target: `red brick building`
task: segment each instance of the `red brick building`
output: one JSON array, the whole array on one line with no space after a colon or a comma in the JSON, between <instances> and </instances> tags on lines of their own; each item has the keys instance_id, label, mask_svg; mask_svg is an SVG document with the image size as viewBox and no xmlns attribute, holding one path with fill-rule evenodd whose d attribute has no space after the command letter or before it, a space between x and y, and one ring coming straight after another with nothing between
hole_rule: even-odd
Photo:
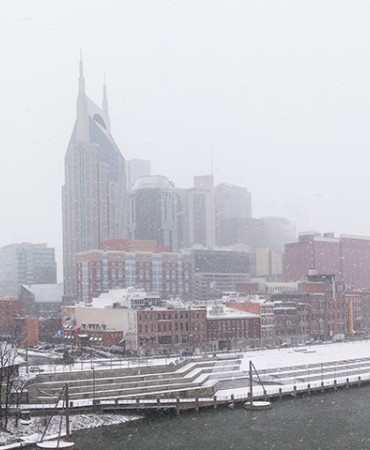
<instances>
[{"instance_id":1,"label":"red brick building","mask_svg":"<svg viewBox=\"0 0 370 450\"><path fill-rule=\"evenodd\" d=\"M344 294L346 305L347 310L348 308L348 334L354 337L357 336L365 336L369 334L370 330L370 292L354 291L345 291Z\"/></svg>"},{"instance_id":2,"label":"red brick building","mask_svg":"<svg viewBox=\"0 0 370 450\"><path fill-rule=\"evenodd\" d=\"M341 283L336 281L335 275L327 275L311 274L303 284L303 289L305 301L309 306L309 329L310 337L315 340L330 340L338 336L346 335L348 332L347 307L344 295L344 287Z\"/></svg>"},{"instance_id":3,"label":"red brick building","mask_svg":"<svg viewBox=\"0 0 370 450\"><path fill-rule=\"evenodd\" d=\"M191 260L190 255L173 253L143 252L129 252L118 250L96 250L77 254L77 296L79 301L90 304L92 297L98 297L101 293L112 289L133 287L144 289L148 292L158 293L162 298L179 297L186 299L190 298L191 280Z\"/></svg>"},{"instance_id":4,"label":"red brick building","mask_svg":"<svg viewBox=\"0 0 370 450\"><path fill-rule=\"evenodd\" d=\"M347 236L343 235L340 237L341 249L341 267L342 279L345 284L354 288L370 290L370 238L366 237Z\"/></svg>"},{"instance_id":5,"label":"red brick building","mask_svg":"<svg viewBox=\"0 0 370 450\"><path fill-rule=\"evenodd\" d=\"M327 275L332 274L336 276L336 279L346 285L356 289L370 289L370 238L366 237L350 236L343 235L338 238L334 238L333 234L326 234L322 235L312 233L310 234L300 234L298 242L290 243L285 245L284 267L284 277L286 281L298 281L304 279L307 275L310 269L315 269L318 274Z\"/></svg>"},{"instance_id":6,"label":"red brick building","mask_svg":"<svg viewBox=\"0 0 370 450\"><path fill-rule=\"evenodd\" d=\"M249 347L255 347L260 345L261 333L261 321L260 316L249 312L226 308L221 304L217 304L208 308L207 319L207 339L210 350L214 351L223 350L243 349Z\"/></svg>"},{"instance_id":7,"label":"red brick building","mask_svg":"<svg viewBox=\"0 0 370 450\"><path fill-rule=\"evenodd\" d=\"M26 317L16 317L15 321L15 325L16 339L20 347L27 348L34 347L39 345L39 323L38 318L34 317L24 316Z\"/></svg>"},{"instance_id":8,"label":"red brick building","mask_svg":"<svg viewBox=\"0 0 370 450\"><path fill-rule=\"evenodd\" d=\"M106 330L92 330L84 328L77 331L72 329L64 331L64 338L65 342L69 343L75 346L86 345L94 347L102 347L109 348L113 346L120 346L123 340L123 336L122 331Z\"/></svg>"},{"instance_id":9,"label":"red brick building","mask_svg":"<svg viewBox=\"0 0 370 450\"><path fill-rule=\"evenodd\" d=\"M236 298L235 299L227 303L227 306L231 308L256 314L256 315L260 316L261 338L261 346L275 346L275 334L274 311L274 305L272 302L262 299L259 301L249 301Z\"/></svg>"},{"instance_id":10,"label":"red brick building","mask_svg":"<svg viewBox=\"0 0 370 450\"><path fill-rule=\"evenodd\" d=\"M120 239L113 239L101 242L99 246L100 250L111 251L139 252L146 252L157 253L170 252L168 247L158 245L156 241L150 240L134 240L128 239L124 240Z\"/></svg>"},{"instance_id":11,"label":"red brick building","mask_svg":"<svg viewBox=\"0 0 370 450\"><path fill-rule=\"evenodd\" d=\"M340 265L340 240L327 235L322 236L315 234L305 234L299 236L298 242L289 243L285 245L284 268L284 277L286 281L298 281L303 279L307 276L309 269L314 269L320 274L332 274L339 275L341 270Z\"/></svg>"},{"instance_id":12,"label":"red brick building","mask_svg":"<svg viewBox=\"0 0 370 450\"><path fill-rule=\"evenodd\" d=\"M274 318L275 330L276 344L279 345L287 343L293 345L304 343L311 338L310 333L310 308L309 304L304 303L297 301L276 301L274 304Z\"/></svg>"},{"instance_id":13,"label":"red brick building","mask_svg":"<svg viewBox=\"0 0 370 450\"><path fill-rule=\"evenodd\" d=\"M0 337L3 339L11 339L15 338L16 334L16 320L15 320L17 316L23 316L25 311L24 303L15 297L11 296L0 297Z\"/></svg>"},{"instance_id":14,"label":"red brick building","mask_svg":"<svg viewBox=\"0 0 370 450\"><path fill-rule=\"evenodd\" d=\"M207 334L206 320L207 312L205 307L189 307L180 309L165 308L145 309L137 312L137 322L138 346L144 354L161 353L171 353L181 351L192 352L196 350L203 350L206 342Z\"/></svg>"}]
</instances>

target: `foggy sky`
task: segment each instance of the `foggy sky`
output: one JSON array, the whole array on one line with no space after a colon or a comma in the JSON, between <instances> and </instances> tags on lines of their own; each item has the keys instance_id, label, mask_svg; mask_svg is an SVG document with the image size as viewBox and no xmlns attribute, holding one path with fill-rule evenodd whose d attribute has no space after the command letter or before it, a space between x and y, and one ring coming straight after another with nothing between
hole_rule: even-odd
<instances>
[{"instance_id":1,"label":"foggy sky","mask_svg":"<svg viewBox=\"0 0 370 450\"><path fill-rule=\"evenodd\" d=\"M195 0L130 0L80 1L14 0L0 3L0 43L2 67L0 80L1 116L0 245L23 241L46 242L57 249L59 272L61 268L61 187L64 182L64 156L76 116L78 65L81 48L84 62L87 95L96 103L101 103L104 72L106 77L112 134L126 159L143 158L152 160L152 173L166 175L179 187L190 187L193 176L211 173L211 152L215 181L246 186L252 193L252 210L254 218L269 215L284 216L297 223L298 231L313 230L370 236L369 186L368 175L370 139L370 5L369 1Z\"/></svg>"}]
</instances>

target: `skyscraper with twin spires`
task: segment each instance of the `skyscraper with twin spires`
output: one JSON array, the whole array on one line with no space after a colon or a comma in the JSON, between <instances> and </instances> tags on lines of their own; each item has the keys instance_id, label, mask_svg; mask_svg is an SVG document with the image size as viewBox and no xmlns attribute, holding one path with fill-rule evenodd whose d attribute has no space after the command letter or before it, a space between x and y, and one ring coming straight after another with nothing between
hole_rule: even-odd
<instances>
[{"instance_id":1,"label":"skyscraper with twin spires","mask_svg":"<svg viewBox=\"0 0 370 450\"><path fill-rule=\"evenodd\" d=\"M80 66L76 122L68 146L65 157L65 183L62 188L63 216L63 255L64 277L64 291L66 298L73 299L76 293L76 253L99 248L100 242L108 239L123 238L127 237L127 197L125 160L110 132L110 121L108 113L108 105L105 83L103 87L103 99L101 109L85 95L85 81L83 71L83 62L80 60Z\"/></svg>"}]
</instances>

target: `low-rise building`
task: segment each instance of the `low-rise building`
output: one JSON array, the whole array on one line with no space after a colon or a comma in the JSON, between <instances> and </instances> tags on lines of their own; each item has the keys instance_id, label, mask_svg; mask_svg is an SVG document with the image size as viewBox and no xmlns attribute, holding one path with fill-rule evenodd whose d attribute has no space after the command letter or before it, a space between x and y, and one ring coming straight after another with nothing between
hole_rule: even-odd
<instances>
[{"instance_id":1,"label":"low-rise building","mask_svg":"<svg viewBox=\"0 0 370 450\"><path fill-rule=\"evenodd\" d=\"M102 338L97 342L102 345L109 332L119 332L120 336L114 334L115 344L120 343L128 352L148 355L161 353L188 352L203 350L206 339L206 308L185 304L181 301L162 301L158 295L145 293L147 292L130 288L110 291L93 300L91 306L82 303L64 308L64 326L72 331L67 333L72 337L74 331L78 330L78 334L86 334L90 343L96 343L89 338L95 337ZM104 336L96 334L105 332Z\"/></svg>"},{"instance_id":2,"label":"low-rise building","mask_svg":"<svg viewBox=\"0 0 370 450\"><path fill-rule=\"evenodd\" d=\"M276 344L279 345L286 344L295 345L307 342L310 338L310 331L309 327L310 323L309 319L310 315L310 308L308 304L295 301L276 301L274 304L274 314L275 332Z\"/></svg>"},{"instance_id":3,"label":"low-rise building","mask_svg":"<svg viewBox=\"0 0 370 450\"><path fill-rule=\"evenodd\" d=\"M138 324L138 343L139 347L145 354L184 352L191 353L204 350L207 337L206 319L207 315L206 307L200 306L188 306L183 303L179 302L166 302L166 306L148 309L144 309L138 312L137 318Z\"/></svg>"},{"instance_id":4,"label":"low-rise building","mask_svg":"<svg viewBox=\"0 0 370 450\"><path fill-rule=\"evenodd\" d=\"M228 308L223 305L221 301L217 301L207 307L207 339L209 348L213 351L224 350L245 349L249 347L256 347L260 345L260 340L261 336L260 331L260 324L261 320L259 315L243 311Z\"/></svg>"},{"instance_id":5,"label":"low-rise building","mask_svg":"<svg viewBox=\"0 0 370 450\"><path fill-rule=\"evenodd\" d=\"M231 298L227 302L227 306L231 308L256 314L260 316L261 324L260 323L261 329L260 336L261 334L260 345L262 346L273 347L275 344L275 335L274 312L274 303L262 297L257 295L258 296L238 297Z\"/></svg>"}]
</instances>

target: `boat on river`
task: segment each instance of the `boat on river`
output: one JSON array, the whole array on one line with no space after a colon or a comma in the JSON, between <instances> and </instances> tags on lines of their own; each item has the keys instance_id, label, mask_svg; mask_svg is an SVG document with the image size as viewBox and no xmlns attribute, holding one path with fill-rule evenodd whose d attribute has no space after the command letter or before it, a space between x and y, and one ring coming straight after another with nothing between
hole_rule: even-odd
<instances>
[{"instance_id":1,"label":"boat on river","mask_svg":"<svg viewBox=\"0 0 370 450\"><path fill-rule=\"evenodd\" d=\"M68 384L66 383L63 388L58 398L54 409L49 418L42 436L40 441L35 445L39 449L43 449L50 450L58 448L61 449L74 449L74 442L68 441L68 437L70 436L69 409L69 405ZM46 437L46 433L48 428L61 400L63 401L62 407L64 414L61 414L60 418L59 429L57 438L52 439L48 440ZM65 416L66 428L66 436L62 438L62 426L63 416Z\"/></svg>"},{"instance_id":2,"label":"boat on river","mask_svg":"<svg viewBox=\"0 0 370 450\"><path fill-rule=\"evenodd\" d=\"M253 361L249 361L249 398L245 403L244 405L245 409L250 410L266 410L271 408L272 406L271 402L268 401L254 400L253 395L253 369L256 374L260 384L264 388L262 381L260 378L256 369L252 362Z\"/></svg>"}]
</instances>

